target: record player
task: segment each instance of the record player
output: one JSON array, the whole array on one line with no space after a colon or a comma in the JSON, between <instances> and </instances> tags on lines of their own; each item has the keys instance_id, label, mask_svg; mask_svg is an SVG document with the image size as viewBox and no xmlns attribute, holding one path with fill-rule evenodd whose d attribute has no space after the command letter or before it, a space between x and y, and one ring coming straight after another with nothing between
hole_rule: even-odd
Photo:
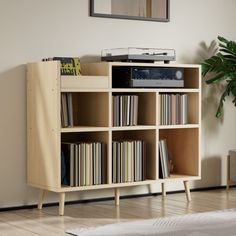
<instances>
[{"instance_id":1,"label":"record player","mask_svg":"<svg viewBox=\"0 0 236 236\"><path fill-rule=\"evenodd\" d=\"M171 61L175 61L176 58L174 49L168 49L148 48L141 48L130 47L126 48L106 49L102 50L101 60L104 61L112 61L133 62L149 62L149 63L157 61L164 61L164 63L168 63Z\"/></svg>"}]
</instances>

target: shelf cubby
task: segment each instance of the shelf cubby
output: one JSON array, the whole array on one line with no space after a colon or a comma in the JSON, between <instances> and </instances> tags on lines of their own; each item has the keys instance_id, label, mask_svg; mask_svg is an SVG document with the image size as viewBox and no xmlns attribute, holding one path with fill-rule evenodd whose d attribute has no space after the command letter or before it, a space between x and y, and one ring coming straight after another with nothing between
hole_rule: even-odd
<instances>
[{"instance_id":1,"label":"shelf cubby","mask_svg":"<svg viewBox=\"0 0 236 236\"><path fill-rule=\"evenodd\" d=\"M199 159L199 128L189 128L187 129L161 129L159 135L159 139L166 139L169 157L172 161L174 166L173 173L174 174L182 176L186 175L187 176L200 176Z\"/></svg>"},{"instance_id":2,"label":"shelf cubby","mask_svg":"<svg viewBox=\"0 0 236 236\"><path fill-rule=\"evenodd\" d=\"M200 88L200 83L199 78L201 75L200 76L200 72L199 68L194 67L196 68L190 66L188 67L184 66L184 88L196 88L196 89Z\"/></svg>"},{"instance_id":3,"label":"shelf cubby","mask_svg":"<svg viewBox=\"0 0 236 236\"><path fill-rule=\"evenodd\" d=\"M150 125L151 126L156 125L156 93L154 92L148 92L150 93L144 92L133 92L132 90L129 92L113 92L112 94L113 96L122 95L134 95L138 96L138 118L137 125L140 126Z\"/></svg>"},{"instance_id":4,"label":"shelf cubby","mask_svg":"<svg viewBox=\"0 0 236 236\"><path fill-rule=\"evenodd\" d=\"M184 125L195 125L199 124L199 93L197 92L176 92L178 93L170 92L160 92L158 98L159 102L158 103L158 109L157 107L159 114L158 119L158 123L160 126L164 126L161 123L162 105L161 104L161 95L165 94L169 94L170 95L175 94L173 95L179 94L181 95L186 94L188 98L187 117L188 122L185 124ZM177 125L182 125L184 124L174 124Z\"/></svg>"},{"instance_id":5,"label":"shelf cubby","mask_svg":"<svg viewBox=\"0 0 236 236\"><path fill-rule=\"evenodd\" d=\"M104 144L104 162L105 160L104 166L105 170L103 174L105 175L105 182L102 184L106 184L109 182L108 177L108 156L107 158L109 151L109 134L110 133L102 131L104 132L89 132L69 133L62 133L61 136L61 143L89 143L100 142ZM87 186L80 186L80 188L87 187ZM73 188L78 188L78 186L74 186L76 187L70 187ZM61 186L64 187L69 187L67 186ZM90 186L94 185L92 184L88 186ZM89 171L93 171L93 168L92 170Z\"/></svg>"},{"instance_id":6,"label":"shelf cubby","mask_svg":"<svg viewBox=\"0 0 236 236\"><path fill-rule=\"evenodd\" d=\"M145 144L146 171L146 179L156 180L157 178L157 168L156 149L156 130L130 130L128 131L113 131L112 134L112 139L113 141L132 140L143 140Z\"/></svg>"},{"instance_id":7,"label":"shelf cubby","mask_svg":"<svg viewBox=\"0 0 236 236\"><path fill-rule=\"evenodd\" d=\"M102 127L108 127L108 97L109 97L107 92L73 92L72 95L73 105L73 109L74 127L87 126Z\"/></svg>"}]
</instances>

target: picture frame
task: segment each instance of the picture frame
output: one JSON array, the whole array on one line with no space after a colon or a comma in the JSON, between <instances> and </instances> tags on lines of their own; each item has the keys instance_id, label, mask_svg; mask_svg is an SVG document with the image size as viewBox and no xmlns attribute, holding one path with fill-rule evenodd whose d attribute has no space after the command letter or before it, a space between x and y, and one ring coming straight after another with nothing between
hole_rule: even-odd
<instances>
[{"instance_id":1,"label":"picture frame","mask_svg":"<svg viewBox=\"0 0 236 236\"><path fill-rule=\"evenodd\" d=\"M149 21L166 22L170 22L170 0L90 0L90 16L94 17L115 18L119 19L140 20Z\"/></svg>"}]
</instances>

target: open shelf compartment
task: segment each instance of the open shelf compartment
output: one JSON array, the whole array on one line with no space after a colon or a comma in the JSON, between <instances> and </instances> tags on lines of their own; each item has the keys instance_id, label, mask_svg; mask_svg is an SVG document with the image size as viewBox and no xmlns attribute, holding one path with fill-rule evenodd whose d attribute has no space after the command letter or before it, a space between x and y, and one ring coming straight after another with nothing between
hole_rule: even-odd
<instances>
[{"instance_id":1,"label":"open shelf compartment","mask_svg":"<svg viewBox=\"0 0 236 236\"><path fill-rule=\"evenodd\" d=\"M199 147L199 128L190 128L188 129L165 129L159 130L159 139L166 139L167 143L168 154L173 163L173 171L171 174L175 175L184 176L200 176Z\"/></svg>"},{"instance_id":2,"label":"open shelf compartment","mask_svg":"<svg viewBox=\"0 0 236 236\"><path fill-rule=\"evenodd\" d=\"M187 110L187 123L185 124L184 125L198 125L199 123L199 93L195 92L184 92L172 93L174 92L169 93L165 92L160 92L158 98L158 105L157 109L159 114L158 119L158 124L162 126L163 126L162 121L162 113L164 112L162 107L163 105L161 95L166 95L164 94L171 95L178 95L176 94L182 95L186 94L187 96L188 103ZM173 106L170 112L170 116L172 116L173 108ZM184 124L172 124L169 126L174 125L182 125ZM177 109L175 105L175 116L176 114L176 109Z\"/></svg>"},{"instance_id":3,"label":"open shelf compartment","mask_svg":"<svg viewBox=\"0 0 236 236\"><path fill-rule=\"evenodd\" d=\"M61 143L74 143L78 144L85 143L89 144L98 142L102 142L104 145L103 150L104 154L104 158L97 160L103 160L103 163L101 163L100 167L99 166L97 168L102 168L102 170L101 175L104 177L100 177L103 179L102 183L95 183L92 181L88 181L91 183L87 184L87 183L83 185L74 185L70 188L84 188L90 186L99 185L108 183L108 158L107 158L109 146L109 137L108 139L109 133L105 131L102 132L90 132L68 133L62 133L61 136ZM83 157L86 164L86 162L89 157L90 159L90 163L86 166L86 169L89 165L89 175L92 177L88 177L94 179L94 169L95 164L94 160L98 156L90 158L89 155L89 151L91 155L96 155L94 154L95 150L95 146L93 150L91 145L90 148L88 146L84 148L88 148L86 152L88 151L88 153L84 154L83 152L83 156L81 156L81 161ZM63 185L62 183L62 187L69 187L71 186ZM78 175L82 174L79 169L78 171ZM65 159L69 157L65 156ZM99 164L99 161L96 163ZM62 168L62 164L61 162L61 166ZM74 170L76 166L75 164L75 166ZM73 162L76 163L75 161Z\"/></svg>"},{"instance_id":4,"label":"open shelf compartment","mask_svg":"<svg viewBox=\"0 0 236 236\"><path fill-rule=\"evenodd\" d=\"M157 178L157 170L156 149L156 130L131 130L129 131L113 131L112 134L112 141L135 140L143 140L145 144L145 171L146 179L152 180L156 180Z\"/></svg>"},{"instance_id":5,"label":"open shelf compartment","mask_svg":"<svg viewBox=\"0 0 236 236\"><path fill-rule=\"evenodd\" d=\"M150 125L156 125L156 93L154 92L148 92L150 93L142 92L114 92L113 91L112 96L122 96L133 95L138 96L138 100L137 119L137 125L141 126ZM112 117L114 121L114 111L115 107L113 106L112 105L113 110L112 115ZM112 120L112 124L114 124L114 123ZM113 100L112 103L113 104L114 104Z\"/></svg>"},{"instance_id":6,"label":"open shelf compartment","mask_svg":"<svg viewBox=\"0 0 236 236\"><path fill-rule=\"evenodd\" d=\"M200 72L199 67L185 67L184 70L184 88L196 88L196 89L200 88L200 82L199 80L200 76Z\"/></svg>"},{"instance_id":7,"label":"open shelf compartment","mask_svg":"<svg viewBox=\"0 0 236 236\"><path fill-rule=\"evenodd\" d=\"M73 118L74 122L73 127L108 127L108 97L109 97L107 92L72 92L73 114Z\"/></svg>"}]
</instances>

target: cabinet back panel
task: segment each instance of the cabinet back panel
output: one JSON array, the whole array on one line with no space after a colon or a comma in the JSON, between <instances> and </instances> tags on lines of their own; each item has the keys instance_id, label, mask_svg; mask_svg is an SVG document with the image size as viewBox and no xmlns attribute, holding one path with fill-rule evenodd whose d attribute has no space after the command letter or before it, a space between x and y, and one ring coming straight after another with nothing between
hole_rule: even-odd
<instances>
[{"instance_id":1,"label":"cabinet back panel","mask_svg":"<svg viewBox=\"0 0 236 236\"><path fill-rule=\"evenodd\" d=\"M187 88L199 88L199 80L200 76L199 74L200 72L199 68L185 68L184 71L184 87Z\"/></svg>"},{"instance_id":2,"label":"cabinet back panel","mask_svg":"<svg viewBox=\"0 0 236 236\"><path fill-rule=\"evenodd\" d=\"M104 126L102 127L108 126L108 93L95 92L87 93L82 92L80 93L73 93L73 105L74 121L74 125L77 126Z\"/></svg>"}]
</instances>

